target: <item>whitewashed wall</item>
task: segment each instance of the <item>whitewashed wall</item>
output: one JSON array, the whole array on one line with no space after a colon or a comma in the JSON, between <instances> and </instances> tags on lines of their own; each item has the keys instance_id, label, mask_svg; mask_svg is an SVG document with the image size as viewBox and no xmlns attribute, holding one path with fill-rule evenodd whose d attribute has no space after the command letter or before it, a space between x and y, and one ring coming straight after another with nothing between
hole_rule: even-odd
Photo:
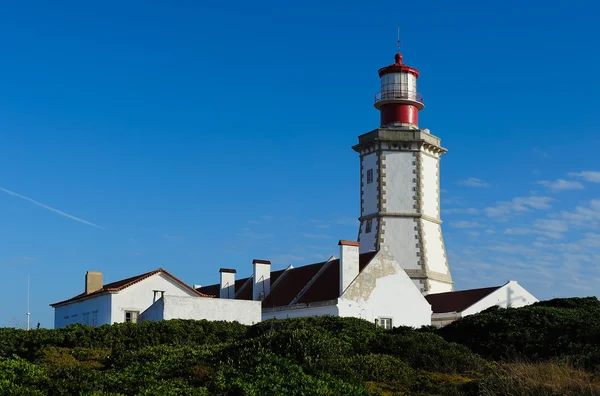
<instances>
[{"instance_id":1,"label":"whitewashed wall","mask_svg":"<svg viewBox=\"0 0 600 396\"><path fill-rule=\"evenodd\" d=\"M248 325L252 325L261 321L261 301L254 301L199 297L187 297L166 295L154 304L141 315L140 319L157 321L161 320L182 319L224 321L237 322Z\"/></svg>"},{"instance_id":2,"label":"whitewashed wall","mask_svg":"<svg viewBox=\"0 0 600 396\"><path fill-rule=\"evenodd\" d=\"M328 315L333 316L338 316L338 308L334 305L327 305L325 306L311 306L299 308L296 306L289 307L288 309L281 308L271 309L267 309L263 311L262 317L262 321L275 318L280 319L314 316L324 316Z\"/></svg>"},{"instance_id":3,"label":"whitewashed wall","mask_svg":"<svg viewBox=\"0 0 600 396\"><path fill-rule=\"evenodd\" d=\"M416 162L411 151L404 152L400 151L384 151L385 177L385 192L384 196L386 199L385 207L387 212L398 213L414 213L417 211L414 206L416 202L417 174L412 171L416 171Z\"/></svg>"},{"instance_id":4,"label":"whitewashed wall","mask_svg":"<svg viewBox=\"0 0 600 396\"><path fill-rule=\"evenodd\" d=\"M339 316L359 317L373 322L378 317L391 317L395 327L400 325L418 327L431 324L431 307L418 288L394 259L394 257L387 246L383 246L369 264L359 275L338 300Z\"/></svg>"},{"instance_id":5,"label":"whitewashed wall","mask_svg":"<svg viewBox=\"0 0 600 396\"><path fill-rule=\"evenodd\" d=\"M449 270L442 240L441 225L426 220L422 220L421 223L423 228L424 240L426 251L426 261L429 270L444 274L448 274Z\"/></svg>"},{"instance_id":6,"label":"whitewashed wall","mask_svg":"<svg viewBox=\"0 0 600 396\"><path fill-rule=\"evenodd\" d=\"M421 191L421 213L432 218L439 219L440 215L439 210L439 180L438 167L439 159L433 158L425 154L421 154L421 173L420 177Z\"/></svg>"},{"instance_id":7,"label":"whitewashed wall","mask_svg":"<svg viewBox=\"0 0 600 396\"><path fill-rule=\"evenodd\" d=\"M366 233L366 225L367 221L363 221L361 224L360 243L360 253L364 253L378 249L377 248L377 235L378 219L374 218L371 220L372 224L370 233Z\"/></svg>"},{"instance_id":8,"label":"whitewashed wall","mask_svg":"<svg viewBox=\"0 0 600 396\"><path fill-rule=\"evenodd\" d=\"M128 287L118 293L113 295L112 306L112 323L121 323L125 321L125 311L137 311L142 312L149 308L155 302L153 290L163 290L165 295L176 296L199 296L192 291L186 288L163 273L157 273L142 281Z\"/></svg>"},{"instance_id":9,"label":"whitewashed wall","mask_svg":"<svg viewBox=\"0 0 600 396\"><path fill-rule=\"evenodd\" d=\"M66 304L55 308L55 315L54 328L62 328L70 324L78 323L90 325L95 325L99 326L105 324L111 324L111 294L103 294Z\"/></svg>"},{"instance_id":10,"label":"whitewashed wall","mask_svg":"<svg viewBox=\"0 0 600 396\"><path fill-rule=\"evenodd\" d=\"M378 187L378 160L376 154L374 153L362 157L362 181L363 199L364 201L362 205L363 209L362 215L367 215L379 212L378 211L377 205L378 203L377 195ZM373 171L373 183L367 183L367 172L372 169Z\"/></svg>"},{"instance_id":11,"label":"whitewashed wall","mask_svg":"<svg viewBox=\"0 0 600 396\"><path fill-rule=\"evenodd\" d=\"M454 291L453 290L452 284L429 279L429 290L426 294L432 294L448 292Z\"/></svg>"},{"instance_id":12,"label":"whitewashed wall","mask_svg":"<svg viewBox=\"0 0 600 396\"><path fill-rule=\"evenodd\" d=\"M532 304L539 300L530 293L515 281L509 281L508 283L476 303L462 312L462 317L480 312L492 306L498 306L504 308L513 307L511 308L516 308Z\"/></svg>"},{"instance_id":13,"label":"whitewashed wall","mask_svg":"<svg viewBox=\"0 0 600 396\"><path fill-rule=\"evenodd\" d=\"M419 269L423 268L418 263L421 259L417 254L421 249L416 245L421 243L418 231L414 228L417 227L417 222L411 217L404 218L398 217L387 217L385 220L385 231L383 243L389 247L394 257L401 266L406 269Z\"/></svg>"}]
</instances>

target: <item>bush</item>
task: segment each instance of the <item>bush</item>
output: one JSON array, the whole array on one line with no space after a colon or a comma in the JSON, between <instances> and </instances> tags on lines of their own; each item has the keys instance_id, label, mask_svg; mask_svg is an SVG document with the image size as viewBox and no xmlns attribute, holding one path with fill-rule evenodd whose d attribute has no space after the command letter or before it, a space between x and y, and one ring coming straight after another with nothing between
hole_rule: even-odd
<instances>
[{"instance_id":1,"label":"bush","mask_svg":"<svg viewBox=\"0 0 600 396\"><path fill-rule=\"evenodd\" d=\"M499 360L508 360L523 359L534 362L551 360L576 362L577 366L590 370L596 370L600 364L600 350L597 345L597 341L600 337L600 305L596 298L577 299L558 299L517 309L496 309L465 317L439 330L438 334L448 341L462 344L484 357Z\"/></svg>"}]
</instances>

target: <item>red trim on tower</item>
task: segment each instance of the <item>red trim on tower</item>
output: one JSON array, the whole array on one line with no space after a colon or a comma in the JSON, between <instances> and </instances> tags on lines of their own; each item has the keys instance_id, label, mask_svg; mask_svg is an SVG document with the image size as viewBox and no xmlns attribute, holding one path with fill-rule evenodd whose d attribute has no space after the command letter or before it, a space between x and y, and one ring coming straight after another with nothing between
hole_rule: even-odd
<instances>
[{"instance_id":1,"label":"red trim on tower","mask_svg":"<svg viewBox=\"0 0 600 396\"><path fill-rule=\"evenodd\" d=\"M418 113L419 111L417 107L413 105L402 103L388 103L381 106L380 111L381 126L397 123L418 125Z\"/></svg>"}]
</instances>

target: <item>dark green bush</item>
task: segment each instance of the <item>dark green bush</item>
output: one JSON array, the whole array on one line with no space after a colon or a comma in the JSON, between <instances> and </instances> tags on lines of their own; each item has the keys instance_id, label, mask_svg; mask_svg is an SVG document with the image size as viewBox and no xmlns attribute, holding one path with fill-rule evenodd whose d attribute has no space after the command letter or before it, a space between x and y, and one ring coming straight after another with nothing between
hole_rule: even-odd
<instances>
[{"instance_id":1,"label":"dark green bush","mask_svg":"<svg viewBox=\"0 0 600 396\"><path fill-rule=\"evenodd\" d=\"M465 317L439 330L438 334L448 341L455 342L465 345L472 351L485 357L497 360L505 360L524 359L528 361L537 361L554 360L576 362L578 366L593 371L600 366L600 351L597 346L600 339L600 306L596 298L557 299L517 309L496 309Z\"/></svg>"},{"instance_id":2,"label":"dark green bush","mask_svg":"<svg viewBox=\"0 0 600 396\"><path fill-rule=\"evenodd\" d=\"M0 328L0 395L113 395L364 395L368 394L399 395L560 394L600 394L600 384L595 383L596 374L573 370L560 371L560 367L572 366L595 370L600 366L600 306L596 299L559 299L519 309L493 309L460 320L442 329L398 327L391 330L383 330L366 321L352 318L320 317L266 321L250 327L234 323L178 320L96 327L72 326L65 329L26 331ZM528 364L507 366L485 361L478 354L498 360L520 359L530 362L552 359L554 366ZM570 384L568 378L579 377L577 385ZM519 386L532 392L523 394ZM550 382L561 375L563 380Z\"/></svg>"}]
</instances>

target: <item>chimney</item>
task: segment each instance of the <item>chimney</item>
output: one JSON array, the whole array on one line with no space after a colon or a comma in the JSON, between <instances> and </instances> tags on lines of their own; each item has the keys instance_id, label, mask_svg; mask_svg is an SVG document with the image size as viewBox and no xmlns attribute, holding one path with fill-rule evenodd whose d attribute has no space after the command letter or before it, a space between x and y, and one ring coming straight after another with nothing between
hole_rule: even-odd
<instances>
[{"instance_id":1,"label":"chimney","mask_svg":"<svg viewBox=\"0 0 600 396\"><path fill-rule=\"evenodd\" d=\"M340 273L339 286L339 295L341 296L346 289L359 274L359 242L344 240L339 240L340 252L340 258L339 262L340 268L339 275Z\"/></svg>"},{"instance_id":2,"label":"chimney","mask_svg":"<svg viewBox=\"0 0 600 396\"><path fill-rule=\"evenodd\" d=\"M87 271L85 278L85 294L89 294L102 289L103 287L103 276L101 272L93 271Z\"/></svg>"},{"instance_id":3,"label":"chimney","mask_svg":"<svg viewBox=\"0 0 600 396\"><path fill-rule=\"evenodd\" d=\"M259 260L255 259L253 262L253 300L258 301L262 301L269 295L270 291L270 286L271 262L266 260Z\"/></svg>"},{"instance_id":4,"label":"chimney","mask_svg":"<svg viewBox=\"0 0 600 396\"><path fill-rule=\"evenodd\" d=\"M235 278L236 270L234 269L221 268L219 272L220 272L220 298L229 299L234 299L235 295Z\"/></svg>"}]
</instances>

